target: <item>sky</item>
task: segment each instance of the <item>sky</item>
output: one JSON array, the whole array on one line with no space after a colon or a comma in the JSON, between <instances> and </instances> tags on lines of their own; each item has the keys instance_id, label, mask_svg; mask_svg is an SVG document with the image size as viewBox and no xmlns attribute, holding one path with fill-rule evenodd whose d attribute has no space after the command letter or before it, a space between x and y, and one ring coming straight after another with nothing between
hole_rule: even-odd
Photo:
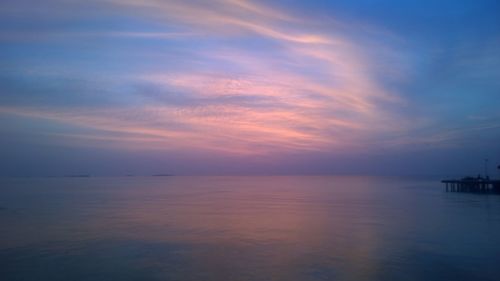
<instances>
[{"instance_id":1,"label":"sky","mask_svg":"<svg viewBox=\"0 0 500 281\"><path fill-rule=\"evenodd\" d=\"M449 0L395 1L379 0L342 1L172 0L1 0L0 5L0 176L52 176L87 174L102 176L167 174L184 175L280 174L475 175L485 172L485 158L489 174L495 177L500 160L500 1Z\"/></svg>"}]
</instances>

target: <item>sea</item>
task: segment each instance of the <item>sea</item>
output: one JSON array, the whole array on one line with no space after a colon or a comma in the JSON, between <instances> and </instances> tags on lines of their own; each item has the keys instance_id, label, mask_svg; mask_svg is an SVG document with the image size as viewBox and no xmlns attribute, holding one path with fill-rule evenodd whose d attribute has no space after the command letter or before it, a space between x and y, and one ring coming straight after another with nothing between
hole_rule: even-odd
<instances>
[{"instance_id":1,"label":"sea","mask_svg":"<svg viewBox=\"0 0 500 281\"><path fill-rule=\"evenodd\" d=\"M211 176L207 177L167 176L168 177L10 178L0 179L0 280L75 280L166 280L227 281L250 280L262 281L355 280L385 281L396 280L416 281L449 280L500 280L500 195L448 192L437 179L406 177L330 176Z\"/></svg>"}]
</instances>

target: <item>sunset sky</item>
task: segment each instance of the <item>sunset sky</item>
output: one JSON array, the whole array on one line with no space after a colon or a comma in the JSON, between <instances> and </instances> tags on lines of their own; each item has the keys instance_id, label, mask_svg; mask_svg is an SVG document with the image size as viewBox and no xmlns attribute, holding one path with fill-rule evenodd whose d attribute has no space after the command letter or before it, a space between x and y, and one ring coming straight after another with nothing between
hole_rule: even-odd
<instances>
[{"instance_id":1,"label":"sunset sky","mask_svg":"<svg viewBox=\"0 0 500 281\"><path fill-rule=\"evenodd\" d=\"M172 173L180 175L215 174L361 174L476 175L484 172L484 159L489 158L489 175L497 175L496 167L500 161L500 1L403 1L351 1L149 0L94 0L82 1L60 0L1 0L0 5L0 176L37 176L78 174L109 175Z\"/></svg>"}]
</instances>

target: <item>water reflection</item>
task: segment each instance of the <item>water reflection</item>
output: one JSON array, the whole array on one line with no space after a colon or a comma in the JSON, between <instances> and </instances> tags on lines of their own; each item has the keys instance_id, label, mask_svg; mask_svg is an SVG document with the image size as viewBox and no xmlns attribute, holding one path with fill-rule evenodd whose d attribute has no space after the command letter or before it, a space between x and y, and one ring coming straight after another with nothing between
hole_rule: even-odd
<instances>
[{"instance_id":1,"label":"water reflection","mask_svg":"<svg viewBox=\"0 0 500 281\"><path fill-rule=\"evenodd\" d=\"M498 267L500 247L500 200L476 197L475 202L460 201L459 194L443 192L438 183L404 179L390 179L363 177L169 177L165 178L54 179L4 180L1 199L0 222L4 230L0 235L0 275L10 280L246 280L470 280L491 280L500 275Z\"/></svg>"}]
</instances>

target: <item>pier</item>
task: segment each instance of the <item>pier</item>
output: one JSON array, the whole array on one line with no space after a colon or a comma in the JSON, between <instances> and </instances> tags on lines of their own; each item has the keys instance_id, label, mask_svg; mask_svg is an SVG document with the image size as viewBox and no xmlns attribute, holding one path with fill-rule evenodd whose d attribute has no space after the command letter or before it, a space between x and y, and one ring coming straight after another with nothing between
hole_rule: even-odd
<instances>
[{"instance_id":1,"label":"pier","mask_svg":"<svg viewBox=\"0 0 500 281\"><path fill-rule=\"evenodd\" d=\"M477 178L468 177L458 180L442 180L441 182L445 184L446 192L466 192L489 193L500 193L500 180L492 180L488 178Z\"/></svg>"}]
</instances>

